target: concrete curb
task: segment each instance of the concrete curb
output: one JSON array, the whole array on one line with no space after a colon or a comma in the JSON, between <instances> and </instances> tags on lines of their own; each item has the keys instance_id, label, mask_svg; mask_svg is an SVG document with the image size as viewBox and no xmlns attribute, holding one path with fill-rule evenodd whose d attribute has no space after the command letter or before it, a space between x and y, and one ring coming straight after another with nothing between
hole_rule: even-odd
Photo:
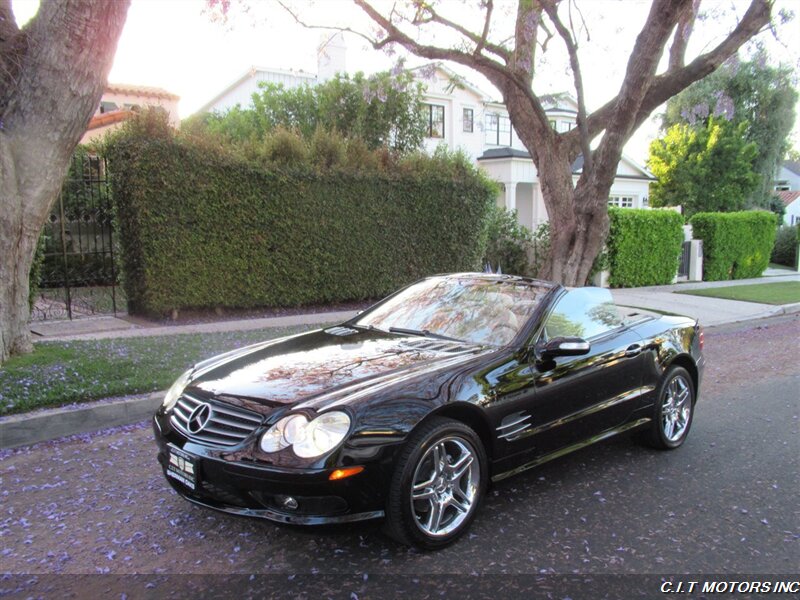
<instances>
[{"instance_id":1,"label":"concrete curb","mask_svg":"<svg viewBox=\"0 0 800 600\"><path fill-rule=\"evenodd\" d=\"M165 392L155 392L144 396L130 397L113 400L103 400L69 408L62 407L4 417L0 422L0 448L11 448L30 445L71 435L92 432L106 428L135 423L151 417L163 399Z\"/></svg>"},{"instance_id":2,"label":"concrete curb","mask_svg":"<svg viewBox=\"0 0 800 600\"><path fill-rule=\"evenodd\" d=\"M103 400L78 406L66 408L62 407L10 416L0 419L0 448L12 448L29 445L77 434L86 433L117 426L131 424L151 418L162 401L166 391L161 391L142 396L122 398L114 400ZM707 330L724 325L732 325L776 316L800 313L800 302L788 305L777 306L774 310L736 322L708 327Z\"/></svg>"}]
</instances>

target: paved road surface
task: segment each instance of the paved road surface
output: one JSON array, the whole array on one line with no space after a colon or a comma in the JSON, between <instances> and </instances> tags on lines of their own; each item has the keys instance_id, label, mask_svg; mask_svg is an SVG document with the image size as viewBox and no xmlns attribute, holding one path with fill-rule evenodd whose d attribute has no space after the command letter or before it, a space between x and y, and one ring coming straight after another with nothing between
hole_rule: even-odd
<instances>
[{"instance_id":1,"label":"paved road surface","mask_svg":"<svg viewBox=\"0 0 800 600\"><path fill-rule=\"evenodd\" d=\"M422 553L398 546L381 535L378 523L307 530L224 515L192 506L170 491L156 463L149 425L145 424L0 453L0 572L19 574L248 573L279 574L290 578L307 574L337 574L362 577L396 574L412 577L441 574L798 573L800 564L800 434L800 370L797 363L800 316L769 320L767 325L730 326L706 334L709 364L691 435L681 450L659 453L639 447L626 438L612 440L496 485L468 535L451 548L435 553Z\"/></svg>"}]
</instances>

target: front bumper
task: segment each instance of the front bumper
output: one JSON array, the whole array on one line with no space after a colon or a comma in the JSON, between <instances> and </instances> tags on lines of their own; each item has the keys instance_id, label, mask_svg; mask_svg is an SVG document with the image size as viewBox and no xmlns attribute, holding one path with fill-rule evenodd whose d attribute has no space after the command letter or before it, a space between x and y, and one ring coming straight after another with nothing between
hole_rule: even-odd
<instances>
[{"instance_id":1,"label":"front bumper","mask_svg":"<svg viewBox=\"0 0 800 600\"><path fill-rule=\"evenodd\" d=\"M284 469L257 464L246 459L247 452L223 452L188 440L173 430L164 415L156 415L153 422L154 434L159 447L158 458L168 482L185 499L195 504L231 514L262 518L278 522L302 525L312 525L342 523L383 517L386 488L386 470L380 461L363 465L364 471L352 477L330 482L329 476L333 468L315 469ZM170 447L177 448L192 457L196 474L194 489L166 474L170 453Z\"/></svg>"}]
</instances>

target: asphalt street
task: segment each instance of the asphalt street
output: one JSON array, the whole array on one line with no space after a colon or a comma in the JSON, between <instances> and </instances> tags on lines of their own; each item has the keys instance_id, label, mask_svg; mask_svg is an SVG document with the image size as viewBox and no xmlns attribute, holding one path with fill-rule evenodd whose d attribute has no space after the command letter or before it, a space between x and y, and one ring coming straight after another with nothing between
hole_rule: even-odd
<instances>
[{"instance_id":1,"label":"asphalt street","mask_svg":"<svg viewBox=\"0 0 800 600\"><path fill-rule=\"evenodd\" d=\"M410 580L438 575L593 575L670 573L795 574L800 570L800 399L800 370L797 363L800 317L794 316L707 331L706 342L707 369L691 434L682 448L666 453L639 447L628 436L602 443L495 485L469 533L451 548L430 554L400 547L382 535L379 522L320 528L301 528L224 515L190 505L169 489L155 460L155 448L148 422L0 453L0 572L27 577L4 577L0 591L25 596L27 587L51 574L268 574L291 580L314 575L361 580L399 575ZM132 578L125 584L155 592L160 582Z\"/></svg>"}]
</instances>

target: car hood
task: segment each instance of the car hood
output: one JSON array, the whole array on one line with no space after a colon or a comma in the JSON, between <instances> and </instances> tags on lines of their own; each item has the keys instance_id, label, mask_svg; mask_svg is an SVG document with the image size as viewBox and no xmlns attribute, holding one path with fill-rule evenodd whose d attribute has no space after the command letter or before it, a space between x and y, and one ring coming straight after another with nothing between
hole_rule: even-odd
<instances>
[{"instance_id":1,"label":"car hood","mask_svg":"<svg viewBox=\"0 0 800 600\"><path fill-rule=\"evenodd\" d=\"M187 389L200 390L202 394L219 398L231 397L275 409L280 406L319 409L333 404L350 403L357 399L420 377L428 378L432 373L457 368L475 357L494 349L464 343L350 328L340 326L249 347L198 364ZM420 385L415 395L433 397L439 390Z\"/></svg>"}]
</instances>

